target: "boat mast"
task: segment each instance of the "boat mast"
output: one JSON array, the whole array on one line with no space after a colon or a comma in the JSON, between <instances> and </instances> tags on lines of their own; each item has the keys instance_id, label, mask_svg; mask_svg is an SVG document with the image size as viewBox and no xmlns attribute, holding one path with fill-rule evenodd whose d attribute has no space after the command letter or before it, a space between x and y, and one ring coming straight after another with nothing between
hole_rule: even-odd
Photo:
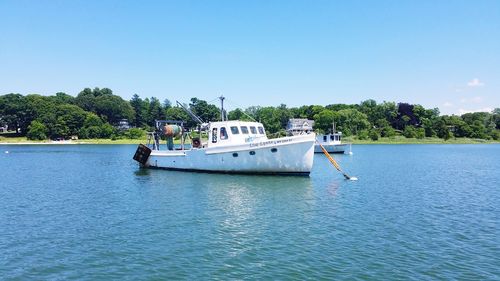
<instances>
[{"instance_id":1,"label":"boat mast","mask_svg":"<svg viewBox=\"0 0 500 281\"><path fill-rule=\"evenodd\" d=\"M225 121L224 112L224 100L225 98L222 94L219 98L221 102L221 121Z\"/></svg>"}]
</instances>

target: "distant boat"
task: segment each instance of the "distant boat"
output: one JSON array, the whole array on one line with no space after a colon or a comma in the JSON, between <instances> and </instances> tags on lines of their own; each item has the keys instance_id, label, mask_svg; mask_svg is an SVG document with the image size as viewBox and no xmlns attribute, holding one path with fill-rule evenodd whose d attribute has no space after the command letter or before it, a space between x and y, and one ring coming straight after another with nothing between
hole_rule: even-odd
<instances>
[{"instance_id":1,"label":"distant boat","mask_svg":"<svg viewBox=\"0 0 500 281\"><path fill-rule=\"evenodd\" d=\"M315 153L323 153L320 144L326 149L328 153L344 153L346 150L347 144L341 142L342 132L336 132L335 127L335 122L332 125L332 133L326 134L320 134L316 135ZM291 118L293 119L289 119L286 130L288 135L293 136L297 136L310 134L313 132L314 120Z\"/></svg>"},{"instance_id":2,"label":"distant boat","mask_svg":"<svg viewBox=\"0 0 500 281\"><path fill-rule=\"evenodd\" d=\"M341 131L336 133L324 134L319 134L317 135L317 139L318 143L316 144L315 145L315 153L323 153L319 144L323 145L324 148L330 153L345 153L347 144L345 144L341 142L342 135Z\"/></svg>"},{"instance_id":3,"label":"distant boat","mask_svg":"<svg viewBox=\"0 0 500 281\"><path fill-rule=\"evenodd\" d=\"M183 127L183 122L179 121L156 120L156 131L149 134L149 146L139 145L134 158L143 167L176 170L230 173L261 174L308 175L313 167L315 133L305 135L268 139L263 125L259 122L233 121L226 120L223 107L221 111L221 121L205 123L181 104L180 104L192 117L200 123L200 132L203 130L208 131L208 141L203 143L197 138L191 138L191 145L186 145L186 139L190 136ZM173 142L174 137L180 137L181 145L176 148ZM160 144L160 138L166 138L166 144ZM221 96L221 102L225 99Z\"/></svg>"}]
</instances>

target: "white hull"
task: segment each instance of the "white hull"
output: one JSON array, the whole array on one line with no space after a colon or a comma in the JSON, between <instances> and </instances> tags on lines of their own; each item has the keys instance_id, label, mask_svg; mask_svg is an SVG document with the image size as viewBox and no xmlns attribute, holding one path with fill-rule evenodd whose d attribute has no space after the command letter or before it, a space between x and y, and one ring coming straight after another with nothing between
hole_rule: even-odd
<instances>
[{"instance_id":1,"label":"white hull","mask_svg":"<svg viewBox=\"0 0 500 281\"><path fill-rule=\"evenodd\" d=\"M266 140L228 146L203 148L186 150L152 150L145 167L179 170L212 172L231 173L272 174L293 174L308 175L312 169L314 152L314 145L315 137L313 133L309 135L297 136Z\"/></svg>"},{"instance_id":2,"label":"white hull","mask_svg":"<svg viewBox=\"0 0 500 281\"><path fill-rule=\"evenodd\" d=\"M346 144L322 144L325 149L326 149L328 153L344 153L346 150ZM318 144L316 144L314 150L315 153L323 153L322 149L321 148Z\"/></svg>"}]
</instances>

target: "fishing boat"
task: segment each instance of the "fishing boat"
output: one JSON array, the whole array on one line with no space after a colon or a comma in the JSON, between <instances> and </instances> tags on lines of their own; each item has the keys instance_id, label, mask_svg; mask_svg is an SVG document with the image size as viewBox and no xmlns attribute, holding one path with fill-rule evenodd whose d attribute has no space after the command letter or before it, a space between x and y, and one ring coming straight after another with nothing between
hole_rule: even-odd
<instances>
[{"instance_id":1,"label":"fishing boat","mask_svg":"<svg viewBox=\"0 0 500 281\"><path fill-rule=\"evenodd\" d=\"M342 133L341 132L337 132L335 133L323 134L319 134L317 135L317 139L318 143L316 143L315 148L315 153L323 153L322 148L321 150L320 144L325 148L328 153L345 153L347 144L341 142Z\"/></svg>"},{"instance_id":2,"label":"fishing boat","mask_svg":"<svg viewBox=\"0 0 500 281\"><path fill-rule=\"evenodd\" d=\"M221 121L205 123L186 107L179 103L178 104L199 123L200 137L190 137L191 135L184 127L184 122L170 120L156 120L156 130L148 134L148 145L139 145L133 159L138 161L142 167L174 170L227 173L262 174L297 175L309 175L313 165L315 134L311 134L268 139L263 124L259 122L232 120L226 120L223 105L224 97L221 97ZM201 131L208 132L208 140L201 142ZM174 145L174 138L180 138L180 145ZM166 140L162 145L162 139Z\"/></svg>"}]
</instances>

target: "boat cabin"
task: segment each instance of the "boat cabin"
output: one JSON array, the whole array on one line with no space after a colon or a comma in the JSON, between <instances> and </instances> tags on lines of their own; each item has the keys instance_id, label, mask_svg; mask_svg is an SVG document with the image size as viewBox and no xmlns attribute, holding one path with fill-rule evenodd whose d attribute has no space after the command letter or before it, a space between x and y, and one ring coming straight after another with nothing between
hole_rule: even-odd
<instances>
[{"instance_id":1,"label":"boat cabin","mask_svg":"<svg viewBox=\"0 0 500 281\"><path fill-rule=\"evenodd\" d=\"M208 141L207 146L212 147L232 145L243 144L247 143L252 142L257 139L267 140L267 137L265 133L265 130L262 124L257 122L237 121L222 121L220 122L214 122L210 123L208 131Z\"/></svg>"},{"instance_id":2,"label":"boat cabin","mask_svg":"<svg viewBox=\"0 0 500 281\"><path fill-rule=\"evenodd\" d=\"M337 143L337 144L341 143L342 133L340 132L337 133L320 135L317 135L317 138L319 142L326 144L330 144Z\"/></svg>"}]
</instances>

